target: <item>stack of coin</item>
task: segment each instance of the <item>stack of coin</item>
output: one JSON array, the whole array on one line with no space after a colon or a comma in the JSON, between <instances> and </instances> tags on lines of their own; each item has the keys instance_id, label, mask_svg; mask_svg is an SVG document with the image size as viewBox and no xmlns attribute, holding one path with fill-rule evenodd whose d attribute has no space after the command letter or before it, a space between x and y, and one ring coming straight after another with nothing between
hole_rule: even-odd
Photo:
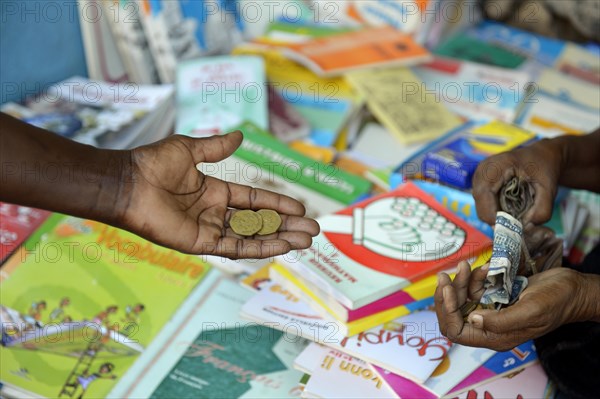
<instances>
[{"instance_id":1,"label":"stack of coin","mask_svg":"<svg viewBox=\"0 0 600 399\"><path fill-rule=\"evenodd\" d=\"M234 213L230 220L230 226L235 233L244 236L252 236L256 234L261 235L266 235L275 233L279 228L282 222L280 215L276 211L268 209L262 209L255 212L251 210L242 210Z\"/></svg>"}]
</instances>

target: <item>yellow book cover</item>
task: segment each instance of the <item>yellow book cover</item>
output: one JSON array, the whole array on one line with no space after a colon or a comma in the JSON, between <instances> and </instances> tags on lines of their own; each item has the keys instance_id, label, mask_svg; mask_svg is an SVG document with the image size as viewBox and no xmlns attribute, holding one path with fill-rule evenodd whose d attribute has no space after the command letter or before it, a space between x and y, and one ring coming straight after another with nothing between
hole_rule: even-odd
<instances>
[{"instance_id":1,"label":"yellow book cover","mask_svg":"<svg viewBox=\"0 0 600 399\"><path fill-rule=\"evenodd\" d=\"M347 75L348 80L365 98L368 106L372 112L381 122L388 129L403 143L408 144L430 140L439 136L459 126L462 122L460 118L449 111L441 102L436 100L436 94L425 90L423 83L406 67L352 72Z\"/></svg>"}]
</instances>

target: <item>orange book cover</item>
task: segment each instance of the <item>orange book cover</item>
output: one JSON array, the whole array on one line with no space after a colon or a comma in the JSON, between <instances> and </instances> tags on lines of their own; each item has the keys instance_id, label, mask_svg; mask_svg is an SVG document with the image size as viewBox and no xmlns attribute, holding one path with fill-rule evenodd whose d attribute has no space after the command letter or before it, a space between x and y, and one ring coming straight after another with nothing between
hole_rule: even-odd
<instances>
[{"instance_id":1,"label":"orange book cover","mask_svg":"<svg viewBox=\"0 0 600 399\"><path fill-rule=\"evenodd\" d=\"M322 76L332 76L341 74L348 71L365 68L380 67L384 66L413 65L430 60L431 56L428 50L418 44L409 36L391 27L378 27L315 39L302 43L290 44L284 49L284 53L287 57L303 64L314 72Z\"/></svg>"}]
</instances>

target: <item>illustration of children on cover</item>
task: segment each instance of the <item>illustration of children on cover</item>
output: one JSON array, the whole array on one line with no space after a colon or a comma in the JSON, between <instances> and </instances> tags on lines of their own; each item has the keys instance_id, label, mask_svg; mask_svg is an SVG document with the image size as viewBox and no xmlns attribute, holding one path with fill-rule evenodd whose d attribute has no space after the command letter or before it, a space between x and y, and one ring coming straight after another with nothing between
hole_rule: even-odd
<instances>
[{"instance_id":1,"label":"illustration of children on cover","mask_svg":"<svg viewBox=\"0 0 600 399\"><path fill-rule=\"evenodd\" d=\"M139 303L133 306L129 305L125 308L125 316L121 319L124 323L121 333L128 336L135 332L140 322L140 314L145 308L144 304Z\"/></svg>"},{"instance_id":2,"label":"illustration of children on cover","mask_svg":"<svg viewBox=\"0 0 600 399\"><path fill-rule=\"evenodd\" d=\"M65 314L65 310L64 310L70 303L70 298L66 297L63 297L60 302L57 308L53 309L51 313L50 312L49 321L51 323L57 323Z\"/></svg>"},{"instance_id":3,"label":"illustration of children on cover","mask_svg":"<svg viewBox=\"0 0 600 399\"><path fill-rule=\"evenodd\" d=\"M81 374L76 377L76 382L70 384L66 384L65 387L69 387L74 388L73 392L70 394L64 390L61 394L66 394L72 397L74 397L78 387L82 387L81 392L78 397L78 399L82 399L85 393L91 384L95 381L99 379L115 379L118 377L114 374L110 374L114 369L114 365L108 362L101 365L96 373L88 374L87 370Z\"/></svg>"}]
</instances>

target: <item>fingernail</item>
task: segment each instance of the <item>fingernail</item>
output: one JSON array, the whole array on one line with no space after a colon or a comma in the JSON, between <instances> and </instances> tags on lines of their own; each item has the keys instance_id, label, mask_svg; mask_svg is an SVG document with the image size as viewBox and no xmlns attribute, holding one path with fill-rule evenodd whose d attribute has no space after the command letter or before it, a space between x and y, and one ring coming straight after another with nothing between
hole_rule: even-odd
<instances>
[{"instance_id":1,"label":"fingernail","mask_svg":"<svg viewBox=\"0 0 600 399\"><path fill-rule=\"evenodd\" d=\"M442 282L442 277L441 273L438 273L437 276L437 280L438 286L440 286Z\"/></svg>"},{"instance_id":2,"label":"fingernail","mask_svg":"<svg viewBox=\"0 0 600 399\"><path fill-rule=\"evenodd\" d=\"M469 322L474 326L477 328L483 328L483 319L482 315L478 314L473 314L468 318L470 319Z\"/></svg>"},{"instance_id":3,"label":"fingernail","mask_svg":"<svg viewBox=\"0 0 600 399\"><path fill-rule=\"evenodd\" d=\"M481 268L482 270L487 272L489 268L489 263L484 264Z\"/></svg>"}]
</instances>

